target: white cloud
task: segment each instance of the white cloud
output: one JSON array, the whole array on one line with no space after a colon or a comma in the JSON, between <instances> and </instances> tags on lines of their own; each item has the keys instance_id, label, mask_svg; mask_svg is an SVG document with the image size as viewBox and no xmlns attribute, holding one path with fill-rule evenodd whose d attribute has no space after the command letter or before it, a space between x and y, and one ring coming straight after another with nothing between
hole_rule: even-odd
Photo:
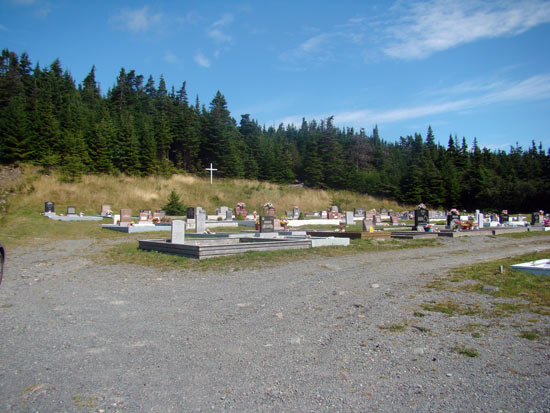
<instances>
[{"instance_id":1,"label":"white cloud","mask_svg":"<svg viewBox=\"0 0 550 413\"><path fill-rule=\"evenodd\" d=\"M208 68L212 65L211 64L210 60L205 57L202 53L203 52L197 52L197 53L194 57L195 62L200 66L203 67Z\"/></svg>"},{"instance_id":2,"label":"white cloud","mask_svg":"<svg viewBox=\"0 0 550 413\"><path fill-rule=\"evenodd\" d=\"M425 58L436 52L481 39L518 35L538 25L550 22L550 2L543 0L523 0L491 2L482 0L431 0L419 2L408 3L404 10L398 7L399 11L407 15L396 21L387 32L390 37L390 42L383 50L385 54L394 58L409 59Z\"/></svg>"},{"instance_id":3,"label":"white cloud","mask_svg":"<svg viewBox=\"0 0 550 413\"><path fill-rule=\"evenodd\" d=\"M174 64L179 64L180 62L180 60L177 55L175 55L172 51L168 50L166 50L164 55L164 59L167 63Z\"/></svg>"},{"instance_id":4,"label":"white cloud","mask_svg":"<svg viewBox=\"0 0 550 413\"><path fill-rule=\"evenodd\" d=\"M162 19L162 14L158 13L154 14L150 13L148 5L140 9L126 9L121 11L119 15L115 16L112 20L112 24L117 28L134 32L148 31L152 27L159 24Z\"/></svg>"},{"instance_id":5,"label":"white cloud","mask_svg":"<svg viewBox=\"0 0 550 413\"><path fill-rule=\"evenodd\" d=\"M224 14L223 16L212 24L212 27L221 27L226 26L234 22L234 16L231 14Z\"/></svg>"},{"instance_id":6,"label":"white cloud","mask_svg":"<svg viewBox=\"0 0 550 413\"><path fill-rule=\"evenodd\" d=\"M212 29L207 32L208 36L218 43L231 43L232 39L232 37L218 29Z\"/></svg>"},{"instance_id":7,"label":"white cloud","mask_svg":"<svg viewBox=\"0 0 550 413\"><path fill-rule=\"evenodd\" d=\"M350 126L351 125L366 125L392 123L446 113L459 112L493 104L503 103L532 101L550 99L550 74L544 74L531 77L524 80L513 82L495 82L484 85L479 83L477 89L472 86L470 88L470 97L437 102L432 104L406 107L384 110L367 109L345 112L325 114L319 114L306 117L310 119L324 119L333 114L335 124ZM289 116L275 123L292 123L300 126L302 116ZM460 87L456 89L463 91ZM481 94L475 93L481 91Z\"/></svg>"}]
</instances>

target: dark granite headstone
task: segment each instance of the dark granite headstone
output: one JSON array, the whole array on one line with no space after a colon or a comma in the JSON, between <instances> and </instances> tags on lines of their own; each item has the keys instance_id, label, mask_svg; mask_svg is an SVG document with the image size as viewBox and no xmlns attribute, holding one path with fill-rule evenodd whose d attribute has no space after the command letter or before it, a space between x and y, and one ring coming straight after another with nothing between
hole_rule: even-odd
<instances>
[{"instance_id":1,"label":"dark granite headstone","mask_svg":"<svg viewBox=\"0 0 550 413\"><path fill-rule=\"evenodd\" d=\"M533 212L532 214L531 221L531 225L534 225L539 224L542 222L540 213L538 212Z\"/></svg>"},{"instance_id":2,"label":"dark granite headstone","mask_svg":"<svg viewBox=\"0 0 550 413\"><path fill-rule=\"evenodd\" d=\"M501 224L510 222L509 221L509 215L508 213L503 211L500 215L499 220Z\"/></svg>"},{"instance_id":3,"label":"dark granite headstone","mask_svg":"<svg viewBox=\"0 0 550 413\"><path fill-rule=\"evenodd\" d=\"M417 230L421 226L423 227L429 224L429 212L427 209L423 208L419 208L414 211L414 229Z\"/></svg>"},{"instance_id":4,"label":"dark granite headstone","mask_svg":"<svg viewBox=\"0 0 550 413\"><path fill-rule=\"evenodd\" d=\"M260 232L274 232L275 226L275 220L274 216L260 216Z\"/></svg>"},{"instance_id":5,"label":"dark granite headstone","mask_svg":"<svg viewBox=\"0 0 550 413\"><path fill-rule=\"evenodd\" d=\"M187 210L187 219L195 219L195 209L192 207L188 207Z\"/></svg>"},{"instance_id":6,"label":"dark granite headstone","mask_svg":"<svg viewBox=\"0 0 550 413\"><path fill-rule=\"evenodd\" d=\"M47 213L54 213L54 202L48 201L49 202L45 202L44 212Z\"/></svg>"}]
</instances>

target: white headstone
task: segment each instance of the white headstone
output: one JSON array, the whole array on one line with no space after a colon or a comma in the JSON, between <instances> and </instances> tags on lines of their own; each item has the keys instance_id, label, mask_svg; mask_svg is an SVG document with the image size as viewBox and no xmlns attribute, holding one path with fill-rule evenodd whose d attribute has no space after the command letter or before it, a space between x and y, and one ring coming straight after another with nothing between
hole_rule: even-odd
<instances>
[{"instance_id":1,"label":"white headstone","mask_svg":"<svg viewBox=\"0 0 550 413\"><path fill-rule=\"evenodd\" d=\"M197 208L195 219L195 232L198 233L204 233L206 230L206 211L202 210L202 207L201 209Z\"/></svg>"},{"instance_id":2,"label":"white headstone","mask_svg":"<svg viewBox=\"0 0 550 413\"><path fill-rule=\"evenodd\" d=\"M484 214L480 213L478 213L477 218L478 218L477 225L478 223L478 228L483 228L484 224Z\"/></svg>"},{"instance_id":3,"label":"white headstone","mask_svg":"<svg viewBox=\"0 0 550 413\"><path fill-rule=\"evenodd\" d=\"M185 221L181 220L174 220L172 221L171 232L171 243L174 244L184 244L185 240L185 225L186 225Z\"/></svg>"},{"instance_id":4,"label":"white headstone","mask_svg":"<svg viewBox=\"0 0 550 413\"><path fill-rule=\"evenodd\" d=\"M346 218L346 225L353 225L354 223L354 215L353 211L346 211L345 220Z\"/></svg>"},{"instance_id":5,"label":"white headstone","mask_svg":"<svg viewBox=\"0 0 550 413\"><path fill-rule=\"evenodd\" d=\"M116 214L114 215L113 216L113 224L115 225L119 223L120 219L120 214Z\"/></svg>"}]
</instances>

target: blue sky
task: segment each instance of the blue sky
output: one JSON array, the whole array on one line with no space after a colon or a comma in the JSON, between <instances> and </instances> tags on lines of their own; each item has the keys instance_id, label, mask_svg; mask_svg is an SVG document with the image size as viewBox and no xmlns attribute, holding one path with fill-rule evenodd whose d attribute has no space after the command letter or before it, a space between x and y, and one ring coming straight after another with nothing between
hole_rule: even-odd
<instances>
[{"instance_id":1,"label":"blue sky","mask_svg":"<svg viewBox=\"0 0 550 413\"><path fill-rule=\"evenodd\" d=\"M428 126L432 126L437 140L446 145L450 134L465 137L470 145L476 136L480 145L493 149L507 149L517 142L525 148L534 140L550 148L550 1L537 0L487 1L470 0L370 1L274 1L270 2L210 1L152 1L0 0L0 45L19 54L26 51L35 65L48 66L56 57L70 71L76 83L81 83L94 64L103 94L113 86L122 67L158 81L162 74L168 86L178 89L185 80L191 102L198 93L201 103L208 105L218 89L225 95L231 115L239 122L241 114L248 113L262 125L277 125L282 122L300 125L302 117L319 120L333 115L335 125L366 129L369 134L377 123L382 139L390 142L419 131L424 137Z\"/></svg>"}]
</instances>

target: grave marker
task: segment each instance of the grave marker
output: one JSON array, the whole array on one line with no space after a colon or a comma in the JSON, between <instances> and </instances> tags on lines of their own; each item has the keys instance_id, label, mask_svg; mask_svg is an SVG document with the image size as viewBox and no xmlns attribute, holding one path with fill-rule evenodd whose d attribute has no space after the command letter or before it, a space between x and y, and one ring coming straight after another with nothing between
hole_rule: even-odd
<instances>
[{"instance_id":1,"label":"grave marker","mask_svg":"<svg viewBox=\"0 0 550 413\"><path fill-rule=\"evenodd\" d=\"M67 213L65 214L70 215L76 215L76 207L72 206L68 206L67 209Z\"/></svg>"},{"instance_id":2,"label":"grave marker","mask_svg":"<svg viewBox=\"0 0 550 413\"><path fill-rule=\"evenodd\" d=\"M187 219L195 219L195 209L192 207L188 207L187 210L187 215L186 213Z\"/></svg>"},{"instance_id":3,"label":"grave marker","mask_svg":"<svg viewBox=\"0 0 550 413\"><path fill-rule=\"evenodd\" d=\"M419 227L423 227L421 231L423 231L425 226L429 224L429 213L427 209L422 205L420 205L414 212L414 228L412 229L419 231Z\"/></svg>"},{"instance_id":4,"label":"grave marker","mask_svg":"<svg viewBox=\"0 0 550 413\"><path fill-rule=\"evenodd\" d=\"M196 208L195 227L195 232L198 233L204 233L206 230L206 211L202 210L201 206Z\"/></svg>"},{"instance_id":5,"label":"grave marker","mask_svg":"<svg viewBox=\"0 0 550 413\"><path fill-rule=\"evenodd\" d=\"M128 226L128 224L130 224L132 220L131 217L131 209L121 209L120 212L120 225L123 226Z\"/></svg>"},{"instance_id":6,"label":"grave marker","mask_svg":"<svg viewBox=\"0 0 550 413\"><path fill-rule=\"evenodd\" d=\"M260 216L260 232L264 233L267 232L274 232L275 228L275 220L274 216Z\"/></svg>"},{"instance_id":7,"label":"grave marker","mask_svg":"<svg viewBox=\"0 0 550 413\"><path fill-rule=\"evenodd\" d=\"M48 201L49 202L45 202L44 212L47 213L54 213L54 202Z\"/></svg>"},{"instance_id":8,"label":"grave marker","mask_svg":"<svg viewBox=\"0 0 550 413\"><path fill-rule=\"evenodd\" d=\"M174 220L173 222L172 220L171 233L171 243L174 244L184 244L185 240L185 221L181 220Z\"/></svg>"},{"instance_id":9,"label":"grave marker","mask_svg":"<svg viewBox=\"0 0 550 413\"><path fill-rule=\"evenodd\" d=\"M111 214L111 206L106 204L101 206L101 210L100 215L103 216L110 216Z\"/></svg>"},{"instance_id":10,"label":"grave marker","mask_svg":"<svg viewBox=\"0 0 550 413\"><path fill-rule=\"evenodd\" d=\"M232 213L231 209L228 208L226 211L226 220L231 221L232 221L233 217L232 218Z\"/></svg>"},{"instance_id":11,"label":"grave marker","mask_svg":"<svg viewBox=\"0 0 550 413\"><path fill-rule=\"evenodd\" d=\"M347 226L352 225L354 225L354 213L351 211L346 211L345 218L346 224Z\"/></svg>"}]
</instances>

